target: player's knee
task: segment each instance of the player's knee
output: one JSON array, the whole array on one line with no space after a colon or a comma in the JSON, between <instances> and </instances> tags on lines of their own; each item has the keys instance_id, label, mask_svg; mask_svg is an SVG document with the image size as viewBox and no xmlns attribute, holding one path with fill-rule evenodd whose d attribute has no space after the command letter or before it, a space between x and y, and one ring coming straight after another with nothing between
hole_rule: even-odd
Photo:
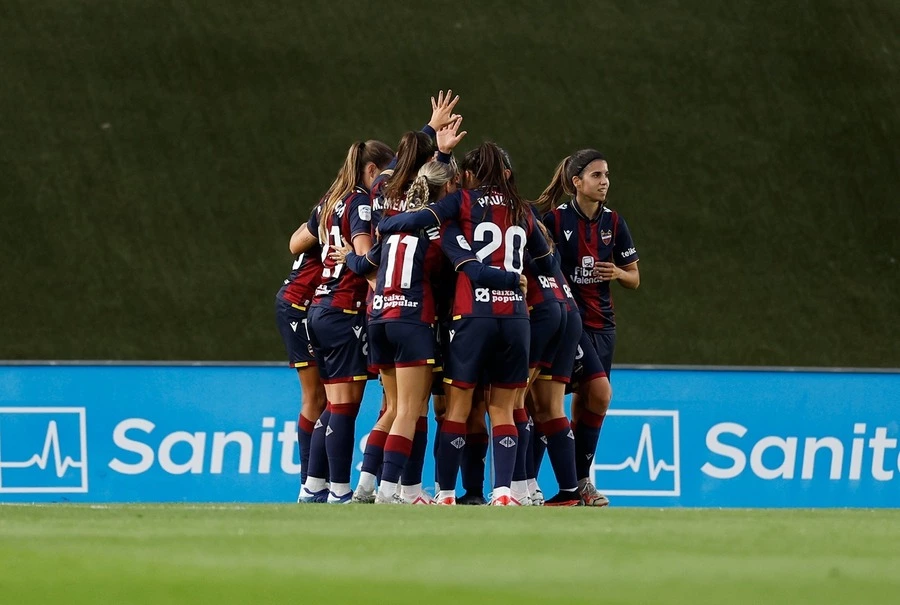
<instances>
[{"instance_id":1,"label":"player's knee","mask_svg":"<svg viewBox=\"0 0 900 605\"><path fill-rule=\"evenodd\" d=\"M593 412L599 414L605 414L609 407L612 397L612 391L611 386L607 380L597 380L592 386L589 393L588 402L588 408Z\"/></svg>"}]
</instances>

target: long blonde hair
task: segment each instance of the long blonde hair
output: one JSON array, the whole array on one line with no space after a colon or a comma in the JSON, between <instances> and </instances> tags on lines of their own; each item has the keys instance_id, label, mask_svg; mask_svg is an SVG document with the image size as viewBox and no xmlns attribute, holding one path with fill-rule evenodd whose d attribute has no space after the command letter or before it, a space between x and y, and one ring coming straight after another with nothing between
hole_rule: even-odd
<instances>
[{"instance_id":1,"label":"long blonde hair","mask_svg":"<svg viewBox=\"0 0 900 605\"><path fill-rule=\"evenodd\" d=\"M328 243L328 232L327 225L339 201L349 194L356 187L362 184L365 167L370 163L374 163L380 170L385 168L391 162L394 154L390 147L380 140L356 141L350 148L343 164L337 175L324 196L319 219L319 239L321 243Z\"/></svg>"},{"instance_id":2,"label":"long blonde hair","mask_svg":"<svg viewBox=\"0 0 900 605\"><path fill-rule=\"evenodd\" d=\"M406 199L406 210L411 211L418 210L425 207L429 202L437 200L443 187L457 175L456 161L452 158L450 164L434 161L428 162L420 168L415 179L407 192Z\"/></svg>"}]
</instances>

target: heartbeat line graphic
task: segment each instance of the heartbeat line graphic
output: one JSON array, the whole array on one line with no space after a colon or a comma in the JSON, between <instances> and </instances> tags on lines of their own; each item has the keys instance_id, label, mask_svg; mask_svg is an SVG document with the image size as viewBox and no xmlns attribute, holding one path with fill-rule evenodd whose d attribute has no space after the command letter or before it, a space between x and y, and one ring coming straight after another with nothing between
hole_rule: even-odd
<instances>
[{"instance_id":1,"label":"heartbeat line graphic","mask_svg":"<svg viewBox=\"0 0 900 605\"><path fill-rule=\"evenodd\" d=\"M636 473L641 469L645 456L649 469L649 474L651 481L655 481L663 471L669 471L674 472L677 470L675 464L669 464L662 460L656 461L654 456L651 429L649 423L644 423L641 432L636 453L634 457L628 457L623 462L616 464L595 464L594 468L601 470L616 471L623 470L629 468Z\"/></svg>"},{"instance_id":2,"label":"heartbeat line graphic","mask_svg":"<svg viewBox=\"0 0 900 605\"><path fill-rule=\"evenodd\" d=\"M52 450L56 474L58 478L62 478L66 473L69 468L83 468L84 464L83 461L76 461L72 458L67 456L62 458L56 421L52 420L48 424L47 432L43 446L42 453L36 454L26 461L20 462L6 462L0 463L0 467L9 468L27 468L36 466L42 470L46 469L50 460L50 454Z\"/></svg>"}]
</instances>

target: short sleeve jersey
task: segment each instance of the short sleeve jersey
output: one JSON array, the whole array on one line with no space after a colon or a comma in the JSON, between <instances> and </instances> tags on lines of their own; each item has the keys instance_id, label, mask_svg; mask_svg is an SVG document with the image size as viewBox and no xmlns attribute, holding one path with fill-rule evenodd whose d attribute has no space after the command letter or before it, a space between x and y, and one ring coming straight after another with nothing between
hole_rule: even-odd
<instances>
[{"instance_id":1,"label":"short sleeve jersey","mask_svg":"<svg viewBox=\"0 0 900 605\"><path fill-rule=\"evenodd\" d=\"M413 233L393 233L378 242L367 256L371 263L378 266L375 289L369 312L370 323L385 321L401 321L411 323L433 324L436 319L436 309L432 286L433 275L440 271L443 261L440 245L440 229L436 226Z\"/></svg>"},{"instance_id":2,"label":"short sleeve jersey","mask_svg":"<svg viewBox=\"0 0 900 605\"><path fill-rule=\"evenodd\" d=\"M332 247L342 247L342 239L352 243L354 237L362 234L371 235L371 207L369 193L362 187L358 187L337 203L325 226L327 241L322 243L321 257L322 265L321 282L315 292L313 304L317 306L327 306L355 312L361 310L365 302L369 284L364 277L349 271L343 263L338 264L329 257ZM311 233L319 233L321 202L308 224L308 228Z\"/></svg>"},{"instance_id":3,"label":"short sleeve jersey","mask_svg":"<svg viewBox=\"0 0 900 605\"><path fill-rule=\"evenodd\" d=\"M560 254L560 263L562 271L571 288L582 315L585 327L599 331L615 331L615 317L609 282L600 280L594 273L595 264L601 262L612 262L619 266L625 266L640 260L627 224L617 213L605 207L596 219L591 219L581 212L574 200L555 208L544 217L544 222L556 243Z\"/></svg>"},{"instance_id":4,"label":"short sleeve jersey","mask_svg":"<svg viewBox=\"0 0 900 605\"><path fill-rule=\"evenodd\" d=\"M278 292L277 297L284 300L293 305L302 308L308 307L313 298L322 273L321 252L321 246L317 245L308 251L297 256L293 264L289 275ZM312 214L316 214L316 209L313 209Z\"/></svg>"},{"instance_id":5,"label":"short sleeve jersey","mask_svg":"<svg viewBox=\"0 0 900 605\"><path fill-rule=\"evenodd\" d=\"M532 214L528 212L521 224L513 224L511 210L505 198L499 193L493 190L483 188L472 190L459 190L428 207L441 222L454 218L458 220L464 241L471 243L472 251L478 260L490 266L521 274L524 267L526 249L537 259L550 253L549 247L534 222ZM464 273L460 273L457 279L453 308L453 317L497 317L512 316L527 317L528 313L525 298L519 289L499 290L474 285Z\"/></svg>"}]
</instances>

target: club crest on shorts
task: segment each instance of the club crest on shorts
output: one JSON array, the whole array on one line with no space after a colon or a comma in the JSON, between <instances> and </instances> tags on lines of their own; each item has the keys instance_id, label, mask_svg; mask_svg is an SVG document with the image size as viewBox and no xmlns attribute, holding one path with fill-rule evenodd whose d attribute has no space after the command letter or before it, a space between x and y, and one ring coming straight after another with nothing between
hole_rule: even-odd
<instances>
[{"instance_id":1,"label":"club crest on shorts","mask_svg":"<svg viewBox=\"0 0 900 605\"><path fill-rule=\"evenodd\" d=\"M605 231L601 230L600 235L603 245L608 245L612 240L612 230L607 230Z\"/></svg>"},{"instance_id":2,"label":"club crest on shorts","mask_svg":"<svg viewBox=\"0 0 900 605\"><path fill-rule=\"evenodd\" d=\"M581 260L581 265L583 269L593 269L594 265L594 260L593 256L584 256Z\"/></svg>"}]
</instances>

